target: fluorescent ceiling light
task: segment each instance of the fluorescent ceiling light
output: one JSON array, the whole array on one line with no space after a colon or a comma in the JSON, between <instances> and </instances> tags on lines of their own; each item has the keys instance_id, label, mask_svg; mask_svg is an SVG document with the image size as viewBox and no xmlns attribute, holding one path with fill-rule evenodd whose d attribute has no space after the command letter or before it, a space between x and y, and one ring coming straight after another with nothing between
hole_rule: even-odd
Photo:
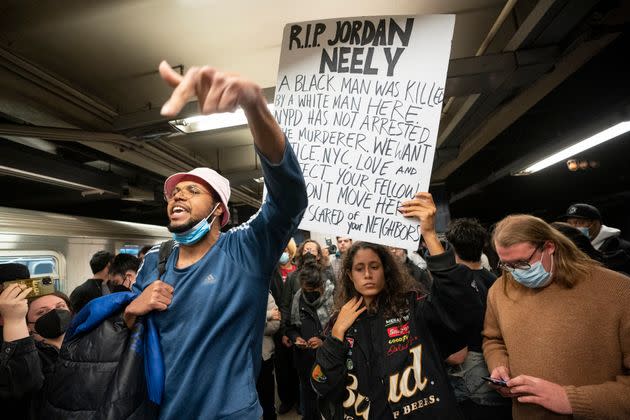
<instances>
[{"instance_id":1,"label":"fluorescent ceiling light","mask_svg":"<svg viewBox=\"0 0 630 420\"><path fill-rule=\"evenodd\" d=\"M512 175L528 175L534 173L582 152L630 131L630 121L624 121L613 126L594 135L543 159L522 170L515 173Z\"/></svg>"},{"instance_id":2,"label":"fluorescent ceiling light","mask_svg":"<svg viewBox=\"0 0 630 420\"><path fill-rule=\"evenodd\" d=\"M246 125L247 121L243 110L239 108L236 111L209 115L200 115L182 119L169 121L169 124L184 133L190 133L214 130L231 127ZM269 111L273 113L274 109L273 104L268 104Z\"/></svg>"}]
</instances>

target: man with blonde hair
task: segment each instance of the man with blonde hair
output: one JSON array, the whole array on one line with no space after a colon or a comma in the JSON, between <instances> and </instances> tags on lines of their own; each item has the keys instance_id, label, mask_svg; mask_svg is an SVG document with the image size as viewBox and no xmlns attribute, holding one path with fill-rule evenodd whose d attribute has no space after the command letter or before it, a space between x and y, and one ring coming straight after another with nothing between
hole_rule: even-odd
<instances>
[{"instance_id":1,"label":"man with blonde hair","mask_svg":"<svg viewBox=\"0 0 630 420\"><path fill-rule=\"evenodd\" d=\"M630 305L630 282L627 277L602 267L579 250L572 242L541 219L527 215L511 215L499 222L495 229L493 239L504 273L489 290L483 337L483 351L492 377L507 382L497 390L504 396L514 397L513 412L514 419L605 418L630 418Z\"/></svg>"}]
</instances>

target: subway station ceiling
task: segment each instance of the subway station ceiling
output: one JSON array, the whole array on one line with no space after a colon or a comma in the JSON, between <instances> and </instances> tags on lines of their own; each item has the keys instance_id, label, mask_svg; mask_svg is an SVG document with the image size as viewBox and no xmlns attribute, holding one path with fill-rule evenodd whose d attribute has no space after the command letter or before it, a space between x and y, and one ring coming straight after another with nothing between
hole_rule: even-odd
<instances>
[{"instance_id":1,"label":"subway station ceiling","mask_svg":"<svg viewBox=\"0 0 630 420\"><path fill-rule=\"evenodd\" d=\"M347 16L453 13L457 15L431 187L450 205L453 216L474 216L488 222L514 211L532 212L551 219L573 201L592 201L601 205L628 207L630 186L626 158L630 153L630 137L624 136L575 159L598 164L571 173L562 163L529 177L511 177L526 164L621 120L630 120L630 70L624 62L630 47L629 33L630 7L627 1L554 0L526 1L468 0L360 0L311 2L280 0L271 2L198 0L72 0L31 2L7 0L0 3L0 186L5 192L1 205L113 219L165 224L165 213L160 186L167 175L199 166L212 166L231 180L234 223L240 223L257 209L262 197L261 170L246 126L185 135L172 127L158 113L169 92L156 71L162 58L183 71L195 65L208 64L246 76L261 84L269 101L273 99L283 26L291 22ZM184 117L196 114L196 103L188 104Z\"/></svg>"}]
</instances>

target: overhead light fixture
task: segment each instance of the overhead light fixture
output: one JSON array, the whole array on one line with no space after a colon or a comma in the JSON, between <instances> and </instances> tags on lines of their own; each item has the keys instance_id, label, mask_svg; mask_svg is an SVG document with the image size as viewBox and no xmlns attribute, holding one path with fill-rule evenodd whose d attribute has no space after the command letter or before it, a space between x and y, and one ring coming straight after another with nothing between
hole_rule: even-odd
<instances>
[{"instance_id":1,"label":"overhead light fixture","mask_svg":"<svg viewBox=\"0 0 630 420\"><path fill-rule=\"evenodd\" d=\"M260 183L264 183L264 178L263 176L256 178L253 178L253 180L257 183L262 184Z\"/></svg>"},{"instance_id":2,"label":"overhead light fixture","mask_svg":"<svg viewBox=\"0 0 630 420\"><path fill-rule=\"evenodd\" d=\"M191 133L204 131L208 131L231 127L242 126L248 124L243 110L239 108L236 111L209 115L199 115L183 119L173 120L169 121L169 124L178 130L184 133ZM273 113L274 109L274 104L268 104L269 111Z\"/></svg>"},{"instance_id":3,"label":"overhead light fixture","mask_svg":"<svg viewBox=\"0 0 630 420\"><path fill-rule=\"evenodd\" d=\"M524 169L512 174L516 176L527 175L534 173L582 152L630 131L630 121L624 121L613 126L577 143L541 160Z\"/></svg>"}]
</instances>

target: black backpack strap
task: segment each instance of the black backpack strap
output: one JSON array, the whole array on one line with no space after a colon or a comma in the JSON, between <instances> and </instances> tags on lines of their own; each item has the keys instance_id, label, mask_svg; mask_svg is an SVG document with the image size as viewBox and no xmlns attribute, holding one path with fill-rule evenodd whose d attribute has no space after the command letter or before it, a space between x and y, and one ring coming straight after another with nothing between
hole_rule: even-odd
<instances>
[{"instance_id":1,"label":"black backpack strap","mask_svg":"<svg viewBox=\"0 0 630 420\"><path fill-rule=\"evenodd\" d=\"M172 252L175 242L174 240L169 240L162 243L159 250L158 259L158 279L162 279L163 274L166 270L166 266L168 258Z\"/></svg>"}]
</instances>

